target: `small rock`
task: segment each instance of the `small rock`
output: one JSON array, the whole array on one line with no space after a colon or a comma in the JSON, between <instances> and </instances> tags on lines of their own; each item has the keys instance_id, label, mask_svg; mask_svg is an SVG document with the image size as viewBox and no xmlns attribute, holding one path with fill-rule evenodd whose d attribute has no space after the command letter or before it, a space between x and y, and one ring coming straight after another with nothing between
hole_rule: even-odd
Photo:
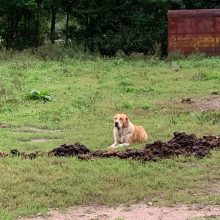
<instances>
[{"instance_id":1,"label":"small rock","mask_svg":"<svg viewBox=\"0 0 220 220\"><path fill-rule=\"evenodd\" d=\"M42 213L37 213L36 215L37 217L42 216Z\"/></svg>"}]
</instances>

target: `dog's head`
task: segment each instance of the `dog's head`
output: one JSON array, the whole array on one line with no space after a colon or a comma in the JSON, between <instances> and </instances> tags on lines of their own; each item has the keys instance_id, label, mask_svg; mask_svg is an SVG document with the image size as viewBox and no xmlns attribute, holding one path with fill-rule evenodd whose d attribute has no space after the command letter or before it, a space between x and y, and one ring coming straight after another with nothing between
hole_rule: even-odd
<instances>
[{"instance_id":1,"label":"dog's head","mask_svg":"<svg viewBox=\"0 0 220 220\"><path fill-rule=\"evenodd\" d=\"M122 128L128 127L129 120L127 116L124 114L116 114L114 117L114 126L119 129Z\"/></svg>"}]
</instances>

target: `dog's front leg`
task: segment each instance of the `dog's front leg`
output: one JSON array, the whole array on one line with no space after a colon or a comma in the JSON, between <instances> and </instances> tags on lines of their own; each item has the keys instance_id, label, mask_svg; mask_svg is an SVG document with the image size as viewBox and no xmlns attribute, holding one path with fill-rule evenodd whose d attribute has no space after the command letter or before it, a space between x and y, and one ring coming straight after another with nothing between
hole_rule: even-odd
<instances>
[{"instance_id":1,"label":"dog's front leg","mask_svg":"<svg viewBox=\"0 0 220 220\"><path fill-rule=\"evenodd\" d=\"M128 146L130 145L130 139L132 134L131 133L123 137L123 146L127 147Z\"/></svg>"},{"instance_id":2,"label":"dog's front leg","mask_svg":"<svg viewBox=\"0 0 220 220\"><path fill-rule=\"evenodd\" d=\"M107 148L115 148L119 147L120 143L121 145L120 133L119 135L120 130L116 128L114 128L113 131L114 139L114 143L109 147Z\"/></svg>"}]
</instances>

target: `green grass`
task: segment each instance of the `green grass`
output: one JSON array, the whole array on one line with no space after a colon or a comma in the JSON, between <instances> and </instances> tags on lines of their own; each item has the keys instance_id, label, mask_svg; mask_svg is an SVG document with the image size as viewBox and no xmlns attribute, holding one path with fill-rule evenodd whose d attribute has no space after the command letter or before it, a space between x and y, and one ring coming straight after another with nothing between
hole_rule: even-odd
<instances>
[{"instance_id":1,"label":"green grass","mask_svg":"<svg viewBox=\"0 0 220 220\"><path fill-rule=\"evenodd\" d=\"M161 61L152 58L146 59L124 59L120 58L104 59L98 57L88 58L68 58L59 61L43 60L23 54L13 55L10 59L0 60L0 122L6 124L8 128L1 128L0 136L1 140L0 151L8 151L14 148L26 151L32 151L37 150L46 152L64 143L72 143L78 141L93 149L104 149L113 143L112 120L115 113L120 112L126 113L134 123L144 125L149 135L149 142L159 139L164 141L169 139L174 131L182 131L200 136L208 134L220 135L219 111L204 112L199 109L176 105L183 98L200 98L210 95L214 90L219 92L220 62L219 57L207 58L194 56L185 60L169 61ZM184 203L220 204L219 188L220 180L219 166L220 152L215 150L211 156L200 160L193 158L181 158L144 164L133 161L122 161L114 159L97 159L90 161L80 161L75 158L38 158L32 161L18 158L8 158L0 159L1 180L0 185L0 216L6 216L4 219L41 213L46 213L48 208L63 208L76 204L87 204L116 205L122 203L129 204L141 201L152 201L158 205ZM34 89L40 91L46 91L53 98L49 103L42 100L27 100L27 94ZM37 138L46 138L47 142L38 143L30 141ZM140 144L133 147L141 147Z\"/></svg>"},{"instance_id":2,"label":"green grass","mask_svg":"<svg viewBox=\"0 0 220 220\"><path fill-rule=\"evenodd\" d=\"M202 217L194 218L191 220L220 220L220 217L216 216L212 216L214 217Z\"/></svg>"}]
</instances>

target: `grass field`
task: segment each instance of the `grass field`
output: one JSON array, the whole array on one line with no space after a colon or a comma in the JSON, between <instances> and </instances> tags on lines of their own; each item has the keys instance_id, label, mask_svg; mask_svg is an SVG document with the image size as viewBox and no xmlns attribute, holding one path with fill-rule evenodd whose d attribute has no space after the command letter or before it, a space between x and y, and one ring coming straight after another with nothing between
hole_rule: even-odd
<instances>
[{"instance_id":1,"label":"grass field","mask_svg":"<svg viewBox=\"0 0 220 220\"><path fill-rule=\"evenodd\" d=\"M8 151L15 148L26 151L33 151L37 150L46 152L64 143L73 143L77 141L84 144L91 149L104 149L113 143L112 131L113 125L113 115L118 112L125 112L135 124L142 124L147 130L149 137L149 142L159 139L164 140L171 138L174 131L182 131L200 136L208 134L220 135L220 111L204 111L199 108L180 103L183 98L194 98L198 99L209 96L213 92L220 92L220 57L206 58L199 56L192 56L187 59L175 61L161 61L154 58L145 58L128 59L120 58L107 59L96 57L66 58L61 61L44 60L20 54L7 59L0 58L0 122L5 124L7 128L0 128L0 151ZM139 201L152 202L158 205L184 203L220 204L220 174L219 169L220 151L214 151L212 156L199 160L192 158L180 158L142 164L134 161L122 161L115 159L97 159L90 161L80 161L75 158L38 158L34 160L26 160L18 158L0 158L1 177L0 186L0 216L6 219L35 214L39 212L46 213L48 208L63 208L76 204L100 204L104 205L131 204ZM52 97L52 101L31 100L29 93L33 88ZM141 144L132 146L139 148Z\"/></svg>"}]
</instances>

